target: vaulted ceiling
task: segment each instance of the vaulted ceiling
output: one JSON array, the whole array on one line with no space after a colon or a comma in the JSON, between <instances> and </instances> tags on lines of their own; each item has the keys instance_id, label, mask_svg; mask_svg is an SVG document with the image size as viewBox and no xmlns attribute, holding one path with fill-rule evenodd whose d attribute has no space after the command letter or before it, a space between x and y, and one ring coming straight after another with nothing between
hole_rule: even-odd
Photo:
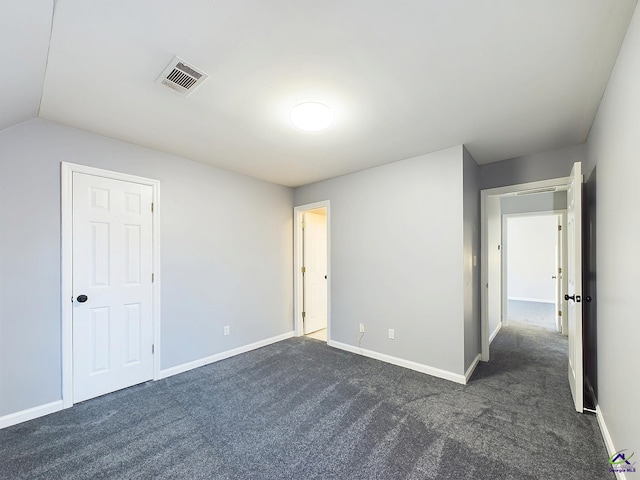
<instances>
[{"instance_id":1,"label":"vaulted ceiling","mask_svg":"<svg viewBox=\"0 0 640 480\"><path fill-rule=\"evenodd\" d=\"M0 54L6 71L0 79L0 129L36 116L285 185L296 186L464 143L480 164L585 142L637 0L321 0L186 0L0 0ZM208 74L209 78L187 98L155 82L176 54ZM289 121L290 108L304 101L319 101L332 107L336 119L329 129L312 134L298 130Z\"/></svg>"}]
</instances>

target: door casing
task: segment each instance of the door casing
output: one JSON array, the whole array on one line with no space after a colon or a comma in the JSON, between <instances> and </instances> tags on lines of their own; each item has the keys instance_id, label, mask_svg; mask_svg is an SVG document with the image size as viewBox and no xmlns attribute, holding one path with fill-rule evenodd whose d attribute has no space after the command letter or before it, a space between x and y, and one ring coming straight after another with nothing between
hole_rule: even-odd
<instances>
[{"instance_id":1,"label":"door casing","mask_svg":"<svg viewBox=\"0 0 640 480\"><path fill-rule=\"evenodd\" d=\"M502 292L502 285L488 285L488 260L489 256L488 247L488 240L489 234L488 229L487 204L489 198L513 195L522 192L529 192L546 189L566 190L571 181L571 177L561 177L553 179L481 190L481 276L482 280L481 297L481 360L487 362L490 360L490 355L489 338L491 333L489 330L489 289L497 289ZM500 221L500 227L502 230L502 221Z\"/></svg>"},{"instance_id":2,"label":"door casing","mask_svg":"<svg viewBox=\"0 0 640 480\"><path fill-rule=\"evenodd\" d=\"M73 392L73 313L72 305L73 287L72 249L73 241L73 173L75 172L148 185L152 187L154 210L152 231L154 280L153 285L153 303L154 367L153 379L159 379L161 353L160 330L160 294L161 290L160 255L160 182L156 180L62 161L61 166L61 314L62 336L61 340L62 356L62 394L63 408L68 408L74 405Z\"/></svg>"},{"instance_id":3,"label":"door casing","mask_svg":"<svg viewBox=\"0 0 640 480\"><path fill-rule=\"evenodd\" d=\"M301 269L303 265L302 250L302 219L304 211L313 210L319 208L326 208L327 218L326 226L327 230L327 341L331 340L331 232L331 219L330 202L327 200L294 207L294 310L293 315L295 335L301 337L304 333L302 315L302 298L303 290Z\"/></svg>"}]
</instances>

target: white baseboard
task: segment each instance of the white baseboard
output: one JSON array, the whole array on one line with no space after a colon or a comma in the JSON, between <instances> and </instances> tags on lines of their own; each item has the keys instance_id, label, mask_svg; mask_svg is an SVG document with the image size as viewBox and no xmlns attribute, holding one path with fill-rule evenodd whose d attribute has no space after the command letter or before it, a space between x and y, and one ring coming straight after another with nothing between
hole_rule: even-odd
<instances>
[{"instance_id":1,"label":"white baseboard","mask_svg":"<svg viewBox=\"0 0 640 480\"><path fill-rule=\"evenodd\" d=\"M273 337L243 346L194 361L165 369L160 371L158 377L154 380L158 380L178 374L222 360L263 347L293 337L296 333L292 331L284 334Z\"/></svg>"},{"instance_id":2,"label":"white baseboard","mask_svg":"<svg viewBox=\"0 0 640 480\"><path fill-rule=\"evenodd\" d=\"M465 373L464 378L465 379L464 384L467 384L473 373L479 362L481 358L481 354L478 354L474 360Z\"/></svg>"},{"instance_id":3,"label":"white baseboard","mask_svg":"<svg viewBox=\"0 0 640 480\"><path fill-rule=\"evenodd\" d=\"M555 304L555 299L541 299L537 298L521 297L508 297L508 300L519 301L529 302L542 303L546 303Z\"/></svg>"},{"instance_id":4,"label":"white baseboard","mask_svg":"<svg viewBox=\"0 0 640 480\"><path fill-rule=\"evenodd\" d=\"M497 335L498 333L501 329L503 325L503 324L501 321L496 328L491 334L489 340L489 344L491 344L494 339Z\"/></svg>"},{"instance_id":5,"label":"white baseboard","mask_svg":"<svg viewBox=\"0 0 640 480\"><path fill-rule=\"evenodd\" d=\"M618 451L615 447L612 439L605 422L604 418L600 409L599 404L596 407L596 416L605 445L608 453L610 457ZM622 472L615 472L616 478L620 480L628 480L628 476Z\"/></svg>"},{"instance_id":6,"label":"white baseboard","mask_svg":"<svg viewBox=\"0 0 640 480\"><path fill-rule=\"evenodd\" d=\"M392 364L451 381L461 384L466 384L466 379L464 375L458 374L426 365L377 352L360 348L350 345L330 340L327 343L329 346Z\"/></svg>"},{"instance_id":7,"label":"white baseboard","mask_svg":"<svg viewBox=\"0 0 640 480\"><path fill-rule=\"evenodd\" d=\"M62 399L57 401L42 405L18 412L0 417L0 429L4 428L24 422L40 417L59 411L63 409L63 403Z\"/></svg>"},{"instance_id":8,"label":"white baseboard","mask_svg":"<svg viewBox=\"0 0 640 480\"><path fill-rule=\"evenodd\" d=\"M159 376L153 380L157 380L188 371L192 369L218 361L274 343L293 337L295 332L292 331L281 335L240 347L195 361L160 371ZM0 429L50 414L64 409L63 400L53 402L25 410L0 417Z\"/></svg>"}]
</instances>

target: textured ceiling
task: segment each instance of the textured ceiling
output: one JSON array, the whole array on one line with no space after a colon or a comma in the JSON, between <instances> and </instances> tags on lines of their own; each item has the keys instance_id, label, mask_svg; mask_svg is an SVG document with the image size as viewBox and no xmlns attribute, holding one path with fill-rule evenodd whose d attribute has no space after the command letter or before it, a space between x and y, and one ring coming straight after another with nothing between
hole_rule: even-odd
<instances>
[{"instance_id":1,"label":"textured ceiling","mask_svg":"<svg viewBox=\"0 0 640 480\"><path fill-rule=\"evenodd\" d=\"M41 117L288 186L296 186L464 143L480 164L585 142L591 124L637 0L474 0L365 0L251 0L229 1L193 0L57 0L40 110ZM7 79L0 80L2 106L9 105L9 115L0 114L0 126L36 115L46 56L52 1L0 1L1 23L20 39L22 52L2 46L9 58L23 59L17 63L29 85L20 86L24 100L7 92ZM176 54L211 75L192 95L184 98L154 81ZM316 134L297 131L287 118L291 107L305 100L324 102L335 110L336 122L327 130Z\"/></svg>"}]
</instances>

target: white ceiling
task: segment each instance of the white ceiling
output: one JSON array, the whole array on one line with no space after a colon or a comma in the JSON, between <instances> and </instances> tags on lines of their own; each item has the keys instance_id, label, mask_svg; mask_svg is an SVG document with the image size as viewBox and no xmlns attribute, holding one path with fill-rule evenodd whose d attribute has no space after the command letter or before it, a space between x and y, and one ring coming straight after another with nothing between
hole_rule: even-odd
<instances>
[{"instance_id":1,"label":"white ceiling","mask_svg":"<svg viewBox=\"0 0 640 480\"><path fill-rule=\"evenodd\" d=\"M53 0L0 0L0 57L18 66L19 75L0 78L0 128L36 115L42 89L41 117L288 186L296 186L464 143L480 164L584 142L637 0L413 0L187 0L56 0L48 63L45 58ZM154 81L176 54L211 75L190 97L181 96ZM335 123L325 132L307 133L296 130L287 119L290 108L305 100L325 102L335 110Z\"/></svg>"},{"instance_id":2,"label":"white ceiling","mask_svg":"<svg viewBox=\"0 0 640 480\"><path fill-rule=\"evenodd\" d=\"M53 0L0 0L0 60L3 66L3 73L0 77L0 130L37 116L43 87L51 27L53 4Z\"/></svg>"}]
</instances>

